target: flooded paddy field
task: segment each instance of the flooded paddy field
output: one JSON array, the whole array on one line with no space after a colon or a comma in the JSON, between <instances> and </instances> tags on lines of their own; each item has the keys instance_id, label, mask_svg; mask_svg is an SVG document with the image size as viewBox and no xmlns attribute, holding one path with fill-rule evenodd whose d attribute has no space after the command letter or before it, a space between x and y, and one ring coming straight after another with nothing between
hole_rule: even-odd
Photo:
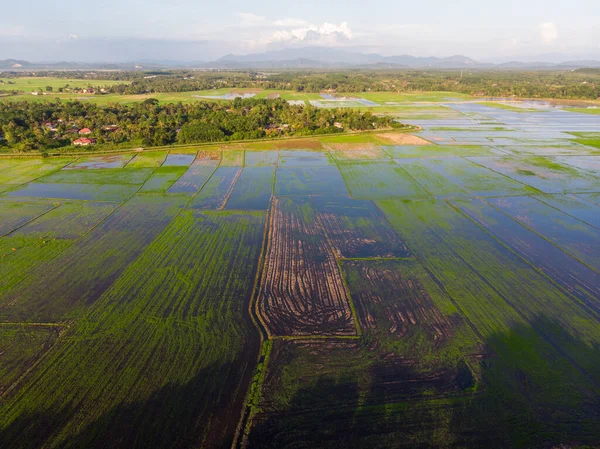
<instances>
[{"instance_id":1,"label":"flooded paddy field","mask_svg":"<svg viewBox=\"0 0 600 449\"><path fill-rule=\"evenodd\" d=\"M600 149L586 143L600 135L598 115L531 104L492 105L446 94L424 99L367 93L339 98L309 98L321 102L375 102L378 110L422 127L414 136L368 134L141 151L124 155L37 159L0 159L0 447L39 448L163 447L176 448L534 448L600 444Z\"/></svg>"}]
</instances>

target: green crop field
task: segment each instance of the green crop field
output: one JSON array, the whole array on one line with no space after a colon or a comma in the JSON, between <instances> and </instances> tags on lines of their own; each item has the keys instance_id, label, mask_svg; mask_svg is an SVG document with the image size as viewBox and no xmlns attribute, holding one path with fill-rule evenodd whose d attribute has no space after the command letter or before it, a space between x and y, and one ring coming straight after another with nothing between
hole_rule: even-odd
<instances>
[{"instance_id":1,"label":"green crop field","mask_svg":"<svg viewBox=\"0 0 600 449\"><path fill-rule=\"evenodd\" d=\"M596 115L548 107L534 114L527 103L505 107L449 92L407 94L368 92L343 96L378 102L381 113L406 114L420 127L409 133L393 131L171 147L103 154L84 149L70 157L0 158L0 448L135 449L139 448L276 449L450 448L531 449L599 447L600 431L600 158L594 145L600 135ZM224 103L232 93L273 94L269 89L228 89L155 95L159 99L195 101L202 95ZM322 95L280 90L280 97L301 101L338 101ZM92 101L148 97L108 95Z\"/></svg>"},{"instance_id":2,"label":"green crop field","mask_svg":"<svg viewBox=\"0 0 600 449\"><path fill-rule=\"evenodd\" d=\"M67 78L39 77L7 78L0 77L0 90L13 90L21 92L46 91L46 87L49 86L55 91L68 85L70 88L105 87L113 85L127 83L126 81L100 80L71 79Z\"/></svg>"}]
</instances>

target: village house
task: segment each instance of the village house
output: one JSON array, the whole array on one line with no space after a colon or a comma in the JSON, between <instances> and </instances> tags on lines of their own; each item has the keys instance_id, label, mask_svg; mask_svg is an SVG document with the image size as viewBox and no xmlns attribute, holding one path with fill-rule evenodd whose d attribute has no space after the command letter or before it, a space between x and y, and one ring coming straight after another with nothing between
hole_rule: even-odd
<instances>
[{"instance_id":1,"label":"village house","mask_svg":"<svg viewBox=\"0 0 600 449\"><path fill-rule=\"evenodd\" d=\"M86 146L91 145L96 143L96 139L92 138L88 138L82 137L83 138L79 138L73 141L72 144L76 146Z\"/></svg>"},{"instance_id":2,"label":"village house","mask_svg":"<svg viewBox=\"0 0 600 449\"><path fill-rule=\"evenodd\" d=\"M334 124L334 128L335 127L339 129L343 129L343 124L339 122L335 122Z\"/></svg>"},{"instance_id":3,"label":"village house","mask_svg":"<svg viewBox=\"0 0 600 449\"><path fill-rule=\"evenodd\" d=\"M46 122L45 124L44 122L44 127L49 130L53 132L59 131L58 130L58 129L57 125L56 125L51 122Z\"/></svg>"},{"instance_id":4,"label":"village house","mask_svg":"<svg viewBox=\"0 0 600 449\"><path fill-rule=\"evenodd\" d=\"M79 130L78 134L81 135L88 135L92 133L92 130L88 128L84 128L80 130Z\"/></svg>"}]
</instances>

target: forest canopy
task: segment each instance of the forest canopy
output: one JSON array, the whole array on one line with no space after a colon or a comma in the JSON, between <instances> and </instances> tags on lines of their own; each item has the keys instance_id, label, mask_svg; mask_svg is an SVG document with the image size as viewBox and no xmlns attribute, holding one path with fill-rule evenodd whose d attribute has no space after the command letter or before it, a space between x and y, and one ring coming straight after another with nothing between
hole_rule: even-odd
<instances>
[{"instance_id":1,"label":"forest canopy","mask_svg":"<svg viewBox=\"0 0 600 449\"><path fill-rule=\"evenodd\" d=\"M212 102L200 101L186 104L178 103L161 104L155 99L150 98L135 104L111 104L104 106L77 101L17 102L0 102L0 147L13 152L38 151L68 147L83 133L97 145L109 147L135 143L145 146L159 146L180 143L210 142L292 136L301 136L387 128L400 128L405 126L388 117L380 117L351 109L320 109L310 106L290 105L287 101L279 99L244 99L238 98L231 102Z\"/></svg>"}]
</instances>

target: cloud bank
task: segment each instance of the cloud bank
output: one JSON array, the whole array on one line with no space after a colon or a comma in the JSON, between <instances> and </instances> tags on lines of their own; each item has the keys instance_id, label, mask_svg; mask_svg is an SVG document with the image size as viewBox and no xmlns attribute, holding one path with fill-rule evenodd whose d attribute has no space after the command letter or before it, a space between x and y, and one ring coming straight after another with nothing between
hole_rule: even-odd
<instances>
[{"instance_id":1,"label":"cloud bank","mask_svg":"<svg viewBox=\"0 0 600 449\"><path fill-rule=\"evenodd\" d=\"M292 25L286 29L277 30L268 36L263 38L259 42L264 45L287 43L304 42L312 44L325 45L334 45L346 41L352 40L353 35L352 31L345 21L339 24L325 23L319 25L303 23L300 20L290 19L273 22L275 23ZM294 28L293 25L301 25L302 26Z\"/></svg>"}]
</instances>

